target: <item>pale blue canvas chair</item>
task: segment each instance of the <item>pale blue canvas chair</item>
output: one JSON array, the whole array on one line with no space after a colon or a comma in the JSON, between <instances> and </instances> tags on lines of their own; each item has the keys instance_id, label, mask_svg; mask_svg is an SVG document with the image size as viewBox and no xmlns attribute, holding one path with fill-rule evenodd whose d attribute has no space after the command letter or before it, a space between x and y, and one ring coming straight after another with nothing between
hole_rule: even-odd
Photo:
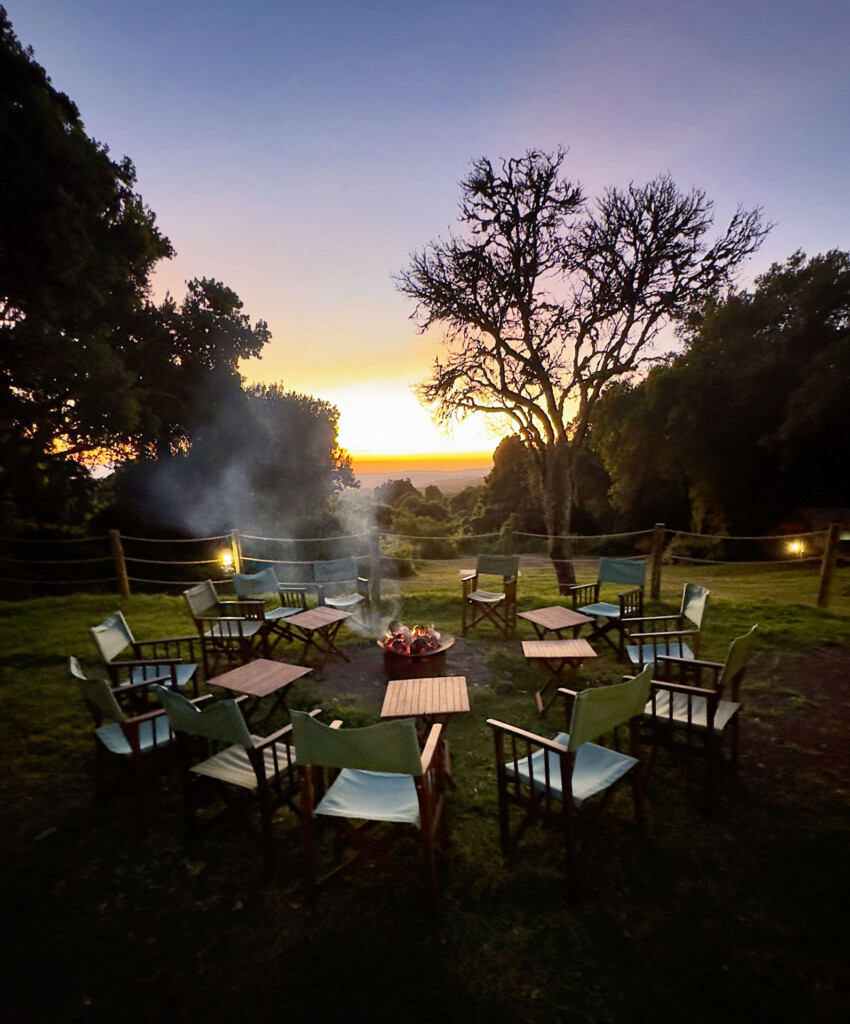
<instances>
[{"instance_id":1,"label":"pale blue canvas chair","mask_svg":"<svg viewBox=\"0 0 850 1024\"><path fill-rule=\"evenodd\" d=\"M273 816L280 807L287 806L298 814L297 796L298 788L291 725L286 726L265 737L252 735L240 708L240 701L228 700L193 703L168 688L157 686L157 690L172 729L181 741L187 833L193 836L196 830L197 786L204 782L215 785L229 807L235 810L248 831L261 846L267 874L274 870ZM206 750L199 760L190 753L197 748L186 741L187 736L206 740ZM255 822L249 805L256 805L259 827ZM316 715L321 709L316 709L309 714Z\"/></svg>"},{"instance_id":2,"label":"pale blue canvas chair","mask_svg":"<svg viewBox=\"0 0 850 1024\"><path fill-rule=\"evenodd\" d=\"M741 686L751 657L758 626L757 623L745 634L732 641L723 663L662 655L657 658L653 675L650 699L645 709L650 741L658 746L676 744L690 750L699 750L705 754L704 804L706 811L713 807L715 773L721 757L721 745L724 734L728 731L731 737L731 758L733 765L737 764L739 740L738 730L741 707Z\"/></svg>"},{"instance_id":3,"label":"pale blue canvas chair","mask_svg":"<svg viewBox=\"0 0 850 1024\"><path fill-rule=\"evenodd\" d=\"M338 721L329 727L295 710L292 714L297 759L301 772L301 814L305 864L305 886L308 903L315 903L318 889L373 858L415 888L424 891L432 907L437 896L436 857L439 837L446 838L445 797L439 745L442 725L432 725L421 750L413 719L402 719L356 729L341 729ZM335 825L337 864L321 878L317 877L316 827L321 818ZM389 848L405 835L420 844L423 861L419 872L388 856ZM355 851L351 856L342 855L346 845ZM377 836L369 835L377 827Z\"/></svg>"},{"instance_id":4,"label":"pale blue canvas chair","mask_svg":"<svg viewBox=\"0 0 850 1024\"><path fill-rule=\"evenodd\" d=\"M90 630L95 645L114 686L143 682L167 682L173 689L182 690L191 686L194 694L198 695L197 665L194 660L194 648L197 638L190 636L169 637L146 641L136 640L121 611L116 611ZM184 662L183 653L190 659Z\"/></svg>"},{"instance_id":5,"label":"pale blue canvas chair","mask_svg":"<svg viewBox=\"0 0 850 1024\"><path fill-rule=\"evenodd\" d=\"M475 572L461 577L462 591L462 632L465 636L467 631L486 621L490 621L506 640L515 629L517 614L517 584L519 572L519 557L511 555L478 555Z\"/></svg>"},{"instance_id":6,"label":"pale blue canvas chair","mask_svg":"<svg viewBox=\"0 0 850 1024\"><path fill-rule=\"evenodd\" d=\"M144 681L113 688L105 678L93 678L86 675L76 657L69 657L69 670L81 693L94 722L96 792L99 798L105 795L107 761L116 764L122 772L129 797L129 811L132 829L137 834L143 829L145 814L145 791L158 764L174 739L166 716L161 708L149 709L147 703L149 684ZM134 697L141 697L141 702L134 708L131 703Z\"/></svg>"},{"instance_id":7,"label":"pale blue canvas chair","mask_svg":"<svg viewBox=\"0 0 850 1024\"><path fill-rule=\"evenodd\" d=\"M279 582L272 566L258 572L250 574L234 574L232 580L237 596L244 599L256 599L264 601L264 618L268 625L269 641L269 649L272 650L281 639L293 639L293 634L286 621L289 617L307 609L307 592L305 587L282 586Z\"/></svg>"},{"instance_id":8,"label":"pale blue canvas chair","mask_svg":"<svg viewBox=\"0 0 850 1024\"><path fill-rule=\"evenodd\" d=\"M646 562L602 557L599 561L597 581L590 584L570 586L567 592L574 610L594 618L596 623L587 640L604 639L620 657L624 654L624 644L622 619L642 616L646 567ZM616 642L609 636L613 631L618 637ZM620 591L613 600L615 587ZM622 587L629 588L622 592Z\"/></svg>"},{"instance_id":9,"label":"pale blue canvas chair","mask_svg":"<svg viewBox=\"0 0 850 1024\"><path fill-rule=\"evenodd\" d=\"M659 657L670 656L692 660L698 656L702 632L709 604L710 591L703 586L693 583L688 583L684 586L680 612L667 615L628 617L621 620L625 631L625 654L634 669L639 670L646 664L656 661Z\"/></svg>"},{"instance_id":10,"label":"pale blue canvas chair","mask_svg":"<svg viewBox=\"0 0 850 1024\"><path fill-rule=\"evenodd\" d=\"M209 680L222 661L230 668L244 664L256 656L269 656L268 625L265 620L263 599L249 599L234 601L220 598L212 581L205 581L185 590L183 594L199 636L205 675Z\"/></svg>"},{"instance_id":11,"label":"pale blue canvas chair","mask_svg":"<svg viewBox=\"0 0 850 1024\"><path fill-rule=\"evenodd\" d=\"M318 606L327 606L340 611L354 612L368 606L369 590L369 580L360 575L356 560L352 557L341 558L313 561L313 570L317 591Z\"/></svg>"},{"instance_id":12,"label":"pale blue canvas chair","mask_svg":"<svg viewBox=\"0 0 850 1024\"><path fill-rule=\"evenodd\" d=\"M537 817L555 823L562 835L566 853L566 876L569 888L574 889L585 858L618 784L628 777L632 780L635 819L640 827L643 823L643 803L640 764L640 723L650 691L651 665L637 676L620 684L591 688L578 692L563 688L559 691L567 701L568 732L560 732L551 739L494 719L486 720L494 733L499 804L500 841L504 856L512 854L528 825ZM629 726L629 754L591 742L621 726ZM587 801L600 797L584 841L578 842L577 816ZM511 807L518 807L523 813L521 820L512 828Z\"/></svg>"}]
</instances>

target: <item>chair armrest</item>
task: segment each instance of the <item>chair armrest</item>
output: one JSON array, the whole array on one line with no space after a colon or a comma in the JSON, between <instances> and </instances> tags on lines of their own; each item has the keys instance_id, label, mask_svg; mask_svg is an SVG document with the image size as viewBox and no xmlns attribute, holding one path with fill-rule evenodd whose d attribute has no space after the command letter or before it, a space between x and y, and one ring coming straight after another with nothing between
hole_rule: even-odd
<instances>
[{"instance_id":1,"label":"chair armrest","mask_svg":"<svg viewBox=\"0 0 850 1024\"><path fill-rule=\"evenodd\" d=\"M113 694L117 697L124 695L132 694L146 689L154 684L162 684L171 682L171 675L163 675L161 676L151 677L141 681L132 683L127 683L119 686L111 687Z\"/></svg>"},{"instance_id":2,"label":"chair armrest","mask_svg":"<svg viewBox=\"0 0 850 1024\"><path fill-rule=\"evenodd\" d=\"M171 636L134 642L135 646L140 648L145 646L174 643L186 643L193 645L197 638L192 635L185 635L183 636Z\"/></svg>"},{"instance_id":3,"label":"chair armrest","mask_svg":"<svg viewBox=\"0 0 850 1024\"><path fill-rule=\"evenodd\" d=\"M263 600L247 599L242 600L229 600L218 602L222 611L232 614L231 609L234 608L238 611L239 617L255 619L264 618L265 604Z\"/></svg>"},{"instance_id":4,"label":"chair armrest","mask_svg":"<svg viewBox=\"0 0 850 1024\"><path fill-rule=\"evenodd\" d=\"M694 659L688 659L670 655L662 655L656 660L660 662L682 664L689 667L701 668L705 668L719 671L723 669L724 665L723 663Z\"/></svg>"},{"instance_id":5,"label":"chair armrest","mask_svg":"<svg viewBox=\"0 0 850 1024\"><path fill-rule=\"evenodd\" d=\"M174 658L153 658L129 660L114 660L107 663L111 667L120 667L124 668L141 667L152 665L176 665L181 664L185 661L182 657Z\"/></svg>"},{"instance_id":6,"label":"chair armrest","mask_svg":"<svg viewBox=\"0 0 850 1024\"><path fill-rule=\"evenodd\" d=\"M425 745L421 754L421 763L422 773L424 774L430 769L432 761L437 749L443 727L441 722L432 726L428 734Z\"/></svg>"},{"instance_id":7,"label":"chair armrest","mask_svg":"<svg viewBox=\"0 0 850 1024\"><path fill-rule=\"evenodd\" d=\"M677 637L696 636L701 631L693 629L689 630L678 630L661 632L641 633L629 633L629 638L635 640L659 639L660 638ZM678 659L685 660L691 661L691 659ZM659 656L663 658L668 656ZM670 656L674 658L679 656Z\"/></svg>"},{"instance_id":8,"label":"chair armrest","mask_svg":"<svg viewBox=\"0 0 850 1024\"><path fill-rule=\"evenodd\" d=\"M644 623L668 621L676 620L681 621L682 617L682 613L672 613L669 615L662 615L625 617L621 620L625 626L634 623Z\"/></svg>"},{"instance_id":9,"label":"chair armrest","mask_svg":"<svg viewBox=\"0 0 850 1024\"><path fill-rule=\"evenodd\" d=\"M638 587L619 595L620 613L620 620L629 617L635 617L636 612L638 618L642 617L644 592L642 587Z\"/></svg>"},{"instance_id":10,"label":"chair armrest","mask_svg":"<svg viewBox=\"0 0 850 1024\"><path fill-rule=\"evenodd\" d=\"M485 723L497 730L527 741L534 743L547 750L559 755L568 753L567 747L553 740L498 720L488 718Z\"/></svg>"},{"instance_id":11,"label":"chair armrest","mask_svg":"<svg viewBox=\"0 0 850 1024\"><path fill-rule=\"evenodd\" d=\"M592 604L596 603L599 598L599 581L594 583L578 585L571 585L567 587L566 596L571 597L574 609L581 605Z\"/></svg>"},{"instance_id":12,"label":"chair armrest","mask_svg":"<svg viewBox=\"0 0 850 1024\"><path fill-rule=\"evenodd\" d=\"M477 572L461 578L463 597L464 600L477 589L478 576Z\"/></svg>"},{"instance_id":13,"label":"chair armrest","mask_svg":"<svg viewBox=\"0 0 850 1024\"><path fill-rule=\"evenodd\" d=\"M709 699L717 698L719 696L718 691L713 688L698 687L686 684L677 683L653 679L651 682L653 692L657 690L662 690L673 693L679 693L687 695Z\"/></svg>"}]
</instances>

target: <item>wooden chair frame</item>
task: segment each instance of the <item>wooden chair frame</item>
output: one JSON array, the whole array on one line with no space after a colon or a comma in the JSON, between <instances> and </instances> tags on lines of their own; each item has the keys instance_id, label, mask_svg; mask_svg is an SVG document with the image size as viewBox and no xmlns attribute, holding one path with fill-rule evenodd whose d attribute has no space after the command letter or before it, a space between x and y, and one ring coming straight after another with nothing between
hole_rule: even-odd
<instances>
[{"instance_id":1,"label":"wooden chair frame","mask_svg":"<svg viewBox=\"0 0 850 1024\"><path fill-rule=\"evenodd\" d=\"M260 847L266 873L269 877L274 873L275 863L273 816L280 808L286 806L300 816L298 775L292 743L292 725L288 724L265 737L251 736L253 744L234 751L235 744L186 731L172 722L176 736L183 784L186 839L195 839L200 831L197 820L198 792L200 788L214 788L222 796L226 810L232 811L245 830ZM253 786L232 782L234 759L238 767L242 752L253 773ZM200 707L214 699L208 695L192 703ZM218 774L212 769L218 759L222 759L223 771ZM240 706L249 700L247 696L235 698L233 704ZM308 712L312 718L320 714L321 708ZM218 820L218 815L205 822L207 826Z\"/></svg>"},{"instance_id":2,"label":"wooden chair frame","mask_svg":"<svg viewBox=\"0 0 850 1024\"><path fill-rule=\"evenodd\" d=\"M243 664L257 656L269 657L268 624L265 618L264 600L222 600L218 595L212 582L207 580L183 592L185 598L200 638L205 677L210 679L222 658L229 668Z\"/></svg>"},{"instance_id":3,"label":"wooden chair frame","mask_svg":"<svg viewBox=\"0 0 850 1024\"><path fill-rule=\"evenodd\" d=\"M264 618L267 624L268 652L272 652L281 640L294 641L298 639L286 620L292 614L307 610L307 587L279 584L273 567L253 574L234 575L233 582L239 601L263 600ZM273 593L277 595L278 603L276 607L266 608L262 595L266 593Z\"/></svg>"},{"instance_id":4,"label":"wooden chair frame","mask_svg":"<svg viewBox=\"0 0 850 1024\"><path fill-rule=\"evenodd\" d=\"M624 619L643 616L644 588L643 583L619 594L616 603L610 602L614 610L607 614L591 611L592 607L600 603L601 588L605 585L616 584L632 585L636 578L645 578L645 563L622 559L601 558L597 580L593 583L570 586L567 593L572 603L572 610L595 616L596 625L586 639L590 640L603 639L621 659L624 655ZM608 635L613 631L619 635L616 642Z\"/></svg>"},{"instance_id":5,"label":"wooden chair frame","mask_svg":"<svg viewBox=\"0 0 850 1024\"><path fill-rule=\"evenodd\" d=\"M438 895L437 855L445 852L448 838L441 745L442 723L430 726L421 753L421 775L413 777L420 811L420 827L378 821L357 821L336 817L321 817L314 813L322 797L331 787L340 770L318 765L301 764L301 819L305 866L305 891L308 905L315 905L319 890L350 873L370 860L379 863L384 869L415 889L424 892L430 911L435 908ZM419 876L388 854L397 841L408 837L422 846L423 872ZM316 868L318 827L329 825L335 830L334 867L319 877ZM343 722L336 719L329 728L339 729ZM346 858L346 849L355 851Z\"/></svg>"},{"instance_id":6,"label":"wooden chair frame","mask_svg":"<svg viewBox=\"0 0 850 1024\"><path fill-rule=\"evenodd\" d=\"M703 624L711 592L697 584L685 584L679 612L663 615L624 617L621 621L624 632L624 649L635 645L638 649L637 663L629 656L635 669L639 670L649 661L655 661L655 644L660 642L670 646L678 644L680 653L669 656L687 658L686 649L696 658L699 653ZM648 650L651 656L644 658L644 649ZM688 647L688 640L692 646Z\"/></svg>"},{"instance_id":7,"label":"wooden chair frame","mask_svg":"<svg viewBox=\"0 0 850 1024\"><path fill-rule=\"evenodd\" d=\"M89 630L113 686L117 687L140 681L140 677L153 683L160 683L166 678L173 689L178 690L185 681L191 684L194 695L198 695L198 680L196 671L195 644L197 638L193 636L177 636L137 642L121 611L117 611ZM133 658L119 658L128 647ZM186 672L179 672L185 666Z\"/></svg>"},{"instance_id":8,"label":"wooden chair frame","mask_svg":"<svg viewBox=\"0 0 850 1024\"><path fill-rule=\"evenodd\" d=\"M560 833L565 848L565 878L569 892L575 895L587 857L616 791L628 775L631 779L636 827L642 832L645 824L643 766L640 760L640 714L627 721L629 754L637 762L603 792L592 812L585 816L574 804L572 782L578 751L571 751L563 744L530 731L495 719L486 719L494 734L499 812L500 845L506 860L516 854L520 839L535 819L554 825ZM579 692L561 687L558 691L565 700L567 732L571 726L573 708ZM549 754L558 760L562 797L553 789ZM535 777L533 755L542 750L542 774ZM524 814L514 827L511 823L511 807L518 807ZM584 835L579 839L579 816L589 818ZM520 765L528 768L528 782L522 779Z\"/></svg>"},{"instance_id":9,"label":"wooden chair frame","mask_svg":"<svg viewBox=\"0 0 850 1024\"><path fill-rule=\"evenodd\" d=\"M483 622L489 620L506 640L516 629L517 613L518 556L479 555L474 573L461 577L462 591L462 631L463 635ZM500 576L503 584L503 593L479 591L479 580L481 576Z\"/></svg>"},{"instance_id":10,"label":"wooden chair frame","mask_svg":"<svg viewBox=\"0 0 850 1024\"><path fill-rule=\"evenodd\" d=\"M732 766L737 767L739 747L739 722L741 686L747 669L750 652L757 625L746 634L733 641L726 662L719 662L664 656L657 658L655 674L661 677L652 679L651 695L645 714L649 741L655 746L673 746L677 735L684 737L684 746L692 750L698 743L706 759L703 794L703 807L710 812L714 805L714 790L716 770L720 762L722 738L728 728L730 736ZM655 749L649 763L654 761Z\"/></svg>"}]
</instances>

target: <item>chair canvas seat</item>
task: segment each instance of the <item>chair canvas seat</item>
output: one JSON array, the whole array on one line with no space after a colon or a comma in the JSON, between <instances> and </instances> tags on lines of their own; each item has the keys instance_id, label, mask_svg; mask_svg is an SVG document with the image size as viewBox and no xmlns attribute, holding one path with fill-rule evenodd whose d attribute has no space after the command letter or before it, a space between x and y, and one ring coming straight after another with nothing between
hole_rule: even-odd
<instances>
[{"instance_id":1,"label":"chair canvas seat","mask_svg":"<svg viewBox=\"0 0 850 1024\"><path fill-rule=\"evenodd\" d=\"M191 768L192 773L225 782L253 792L257 789L258 783L256 773L245 748L239 745L233 745ZM274 752L266 749L263 758L266 778L272 781L283 766L289 763L286 750L278 750L276 763ZM251 736L255 742L261 742L261 736Z\"/></svg>"},{"instance_id":2,"label":"chair canvas seat","mask_svg":"<svg viewBox=\"0 0 850 1024\"><path fill-rule=\"evenodd\" d=\"M468 600L477 601L490 604L495 604L505 600L505 593L496 593L483 590L477 590L468 595Z\"/></svg>"},{"instance_id":3,"label":"chair canvas seat","mask_svg":"<svg viewBox=\"0 0 850 1024\"><path fill-rule=\"evenodd\" d=\"M164 665L152 664L143 666L136 666L131 669L130 682L135 683L142 682L147 679L158 678L171 675L171 665ZM198 666L194 664L179 664L174 666L177 686L182 691L192 680Z\"/></svg>"},{"instance_id":4,"label":"chair canvas seat","mask_svg":"<svg viewBox=\"0 0 850 1024\"><path fill-rule=\"evenodd\" d=\"M303 610L299 607L280 607L265 611L265 617L266 621L274 622L286 618Z\"/></svg>"},{"instance_id":5,"label":"chair canvas seat","mask_svg":"<svg viewBox=\"0 0 850 1024\"><path fill-rule=\"evenodd\" d=\"M638 763L636 758L590 742L585 742L577 749L572 779L573 803L578 809L590 797L607 789ZM518 774L521 781L527 784L531 783L543 793L546 789L546 769L543 750L537 750L531 757L530 771L528 758L522 759L515 773L512 761L505 766L507 777L514 780ZM546 752L544 756L548 759L549 789L558 799L563 799L563 789L561 781L559 759L552 752ZM558 733L554 738L555 742L568 746L569 733Z\"/></svg>"},{"instance_id":6,"label":"chair canvas seat","mask_svg":"<svg viewBox=\"0 0 850 1024\"><path fill-rule=\"evenodd\" d=\"M593 604L585 606L579 608L578 611L583 614L595 617L616 618L620 618L620 606L605 602L598 602Z\"/></svg>"},{"instance_id":7,"label":"chair canvas seat","mask_svg":"<svg viewBox=\"0 0 850 1024\"><path fill-rule=\"evenodd\" d=\"M646 643L641 646L637 645L626 645L626 653L631 664L637 668L648 662L653 661L662 656L670 656L694 661L694 653L687 643L680 641L658 641L650 643Z\"/></svg>"},{"instance_id":8,"label":"chair canvas seat","mask_svg":"<svg viewBox=\"0 0 850 1024\"><path fill-rule=\"evenodd\" d=\"M663 727L666 721L670 721L674 724L687 725L689 721L692 728L707 730L707 703L706 698L684 694L664 692L656 692L654 703L651 699L646 705L645 713L654 719L658 726ZM714 719L714 732L721 733L741 708L740 703L721 700L718 704ZM672 716L670 710L670 697L672 697Z\"/></svg>"},{"instance_id":9,"label":"chair canvas seat","mask_svg":"<svg viewBox=\"0 0 850 1024\"><path fill-rule=\"evenodd\" d=\"M168 720L164 715L139 724L139 745L141 752L169 743L171 735ZM112 753L122 756L131 756L132 749L119 723L111 722L98 727L95 731L98 740Z\"/></svg>"},{"instance_id":10,"label":"chair canvas seat","mask_svg":"<svg viewBox=\"0 0 850 1024\"><path fill-rule=\"evenodd\" d=\"M420 824L419 801L412 776L394 773L370 771L359 769L343 769L316 808L315 814L352 819L370 820L412 825L418 828Z\"/></svg>"},{"instance_id":11,"label":"chair canvas seat","mask_svg":"<svg viewBox=\"0 0 850 1024\"><path fill-rule=\"evenodd\" d=\"M359 593L335 597L325 596L324 604L329 607L344 611L352 609L365 601L365 598Z\"/></svg>"}]
</instances>

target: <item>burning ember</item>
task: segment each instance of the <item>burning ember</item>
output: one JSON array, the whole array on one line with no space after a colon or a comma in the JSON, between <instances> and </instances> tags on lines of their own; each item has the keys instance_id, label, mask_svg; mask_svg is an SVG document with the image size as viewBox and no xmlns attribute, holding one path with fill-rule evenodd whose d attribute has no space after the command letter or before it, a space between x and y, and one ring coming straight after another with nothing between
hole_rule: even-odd
<instances>
[{"instance_id":1,"label":"burning ember","mask_svg":"<svg viewBox=\"0 0 850 1024\"><path fill-rule=\"evenodd\" d=\"M398 622L391 622L381 642L381 646L388 650L398 654L416 655L423 654L438 650L441 646L441 634L432 628L419 626L408 627Z\"/></svg>"}]
</instances>

